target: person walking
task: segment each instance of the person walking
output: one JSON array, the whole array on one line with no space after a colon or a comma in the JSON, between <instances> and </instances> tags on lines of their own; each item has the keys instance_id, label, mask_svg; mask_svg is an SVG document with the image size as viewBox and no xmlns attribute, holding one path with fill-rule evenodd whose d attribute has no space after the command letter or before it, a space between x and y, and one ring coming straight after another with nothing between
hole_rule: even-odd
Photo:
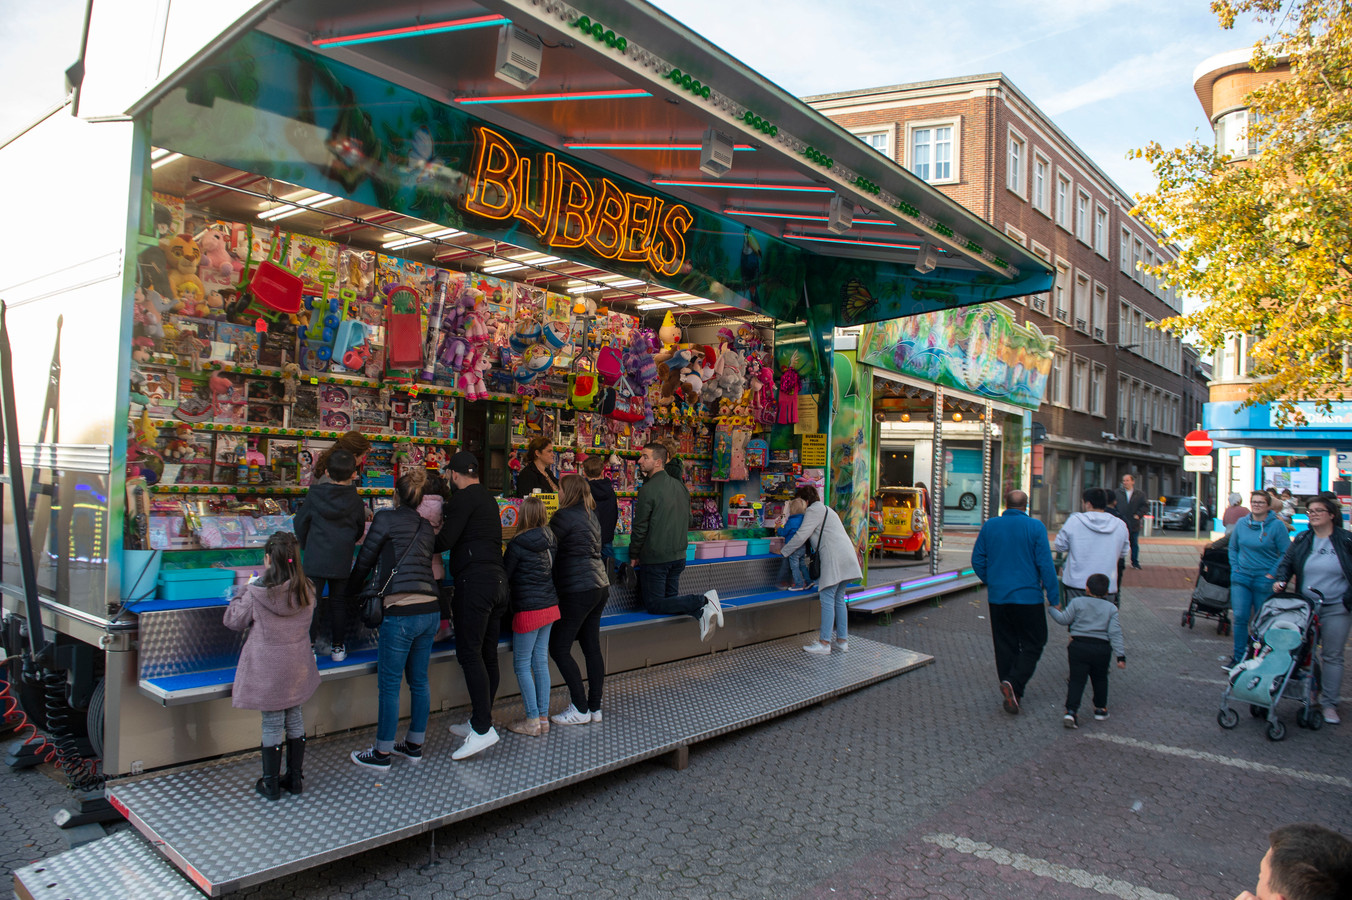
<instances>
[{"instance_id":1,"label":"person walking","mask_svg":"<svg viewBox=\"0 0 1352 900\"><path fill-rule=\"evenodd\" d=\"M1139 562L1139 536L1144 515L1148 509L1148 502L1143 492L1136 489L1134 475L1128 474L1121 478L1122 487L1117 492L1117 513L1127 525L1130 543L1130 561L1133 569L1141 569Z\"/></svg>"},{"instance_id":2,"label":"person walking","mask_svg":"<svg viewBox=\"0 0 1352 900\"><path fill-rule=\"evenodd\" d=\"M504 553L504 563L511 594L513 664L524 707L524 718L506 725L511 732L534 736L545 733L548 728L548 712L551 681L548 663L548 649L551 630L561 615L554 583L554 568L557 544L553 531L549 528L546 509L542 501L534 496L522 500L517 532Z\"/></svg>"},{"instance_id":3,"label":"person walking","mask_svg":"<svg viewBox=\"0 0 1352 900\"><path fill-rule=\"evenodd\" d=\"M669 461L669 451L665 444L653 441L643 447L638 463L645 480L635 502L630 545L631 563L639 567L639 599L647 613L658 615L687 615L697 619L701 640L708 640L713 628L724 625L724 617L717 591L711 590L702 595L682 595L678 593L680 574L684 572L690 520L690 496L682 482L668 474L665 467Z\"/></svg>"},{"instance_id":4,"label":"person walking","mask_svg":"<svg viewBox=\"0 0 1352 900\"><path fill-rule=\"evenodd\" d=\"M555 461L555 453L550 437L541 436L530 441L526 447L524 464L516 479L517 496L522 497L530 496L534 492L557 493L559 489L558 481L554 477L551 469Z\"/></svg>"},{"instance_id":5,"label":"person walking","mask_svg":"<svg viewBox=\"0 0 1352 900\"><path fill-rule=\"evenodd\" d=\"M384 589L384 615L378 629L378 653L377 662L378 708L375 744L368 749L349 754L358 766L388 771L393 754L419 764L430 710L429 664L433 640L440 621L437 587L431 569L436 536L417 510L423 498L426 471L414 468L402 473L395 483L396 507L377 512L360 550L349 582L356 593L375 572L374 586ZM404 740L397 743L401 682L407 680L410 697L410 720Z\"/></svg>"},{"instance_id":6,"label":"person walking","mask_svg":"<svg viewBox=\"0 0 1352 900\"><path fill-rule=\"evenodd\" d=\"M352 452L339 448L333 450L326 461L327 477L309 487L304 500L294 519L295 533L302 550L304 571L312 584L320 613L312 617L310 628L311 643L315 642L320 623L326 620L329 625L332 662L339 663L346 659L349 593L347 586L357 542L361 539L366 522L367 508L353 483L356 463Z\"/></svg>"},{"instance_id":7,"label":"person walking","mask_svg":"<svg viewBox=\"0 0 1352 900\"><path fill-rule=\"evenodd\" d=\"M1094 719L1100 721L1108 719L1107 707L1110 659L1115 653L1119 669L1126 667L1125 647L1117 605L1108 600L1109 575L1102 573L1093 573L1088 578L1085 592L1069 600L1063 610L1054 604L1047 611L1057 623L1067 626L1071 637L1067 651L1070 674L1063 723L1066 728L1078 728L1078 710L1087 679L1092 685Z\"/></svg>"},{"instance_id":8,"label":"person walking","mask_svg":"<svg viewBox=\"0 0 1352 900\"><path fill-rule=\"evenodd\" d=\"M224 612L224 625L234 631L248 631L236 668L231 704L236 708L262 711L262 776L255 784L255 790L269 801L279 800L282 788L294 795L302 794L305 739L302 704L312 697L320 682L316 661L309 643L309 630L314 608L312 587L302 571L299 543L290 532L271 534L264 549L264 572L257 580L243 587ZM287 758L287 774L281 775L284 738Z\"/></svg>"},{"instance_id":9,"label":"person walking","mask_svg":"<svg viewBox=\"0 0 1352 900\"><path fill-rule=\"evenodd\" d=\"M1229 537L1228 554L1231 572L1230 596L1232 612L1233 648L1229 658L1221 657L1225 668L1232 668L1243 658L1249 637L1248 623L1255 606L1260 606L1273 592L1273 572L1291 542L1287 528L1271 511L1272 496L1264 491L1254 491L1250 497L1250 513L1239 520Z\"/></svg>"},{"instance_id":10,"label":"person walking","mask_svg":"<svg viewBox=\"0 0 1352 900\"><path fill-rule=\"evenodd\" d=\"M1028 495L1018 489L1005 494L1005 513L983 523L973 549L972 567L987 589L996 665L1005 712L1018 714L1025 689L1035 670L1048 637L1044 602L1054 603L1058 595L1058 582L1045 525L1027 514Z\"/></svg>"},{"instance_id":11,"label":"person walking","mask_svg":"<svg viewBox=\"0 0 1352 900\"><path fill-rule=\"evenodd\" d=\"M451 725L450 731L465 741L452 755L453 760L467 759L498 742L499 736L492 723L492 707L499 684L498 649L502 618L506 613L510 596L502 554L502 528L497 502L480 481L477 457L463 449L454 454L448 464L449 477L455 490L443 510L444 525L436 540L437 552L450 550L447 567L453 578L452 615L455 627L457 660L462 668L472 707L470 723Z\"/></svg>"},{"instance_id":12,"label":"person walking","mask_svg":"<svg viewBox=\"0 0 1352 900\"><path fill-rule=\"evenodd\" d=\"M1318 495L1307 502L1306 509L1310 527L1299 533L1286 551L1274 574L1273 592L1283 592L1289 584L1295 584L1303 596L1315 603L1320 625L1322 677L1320 683L1320 701L1324 722L1337 725L1341 721L1337 708L1344 671L1344 651L1352 621L1352 533L1335 526L1335 519L1341 516L1341 504Z\"/></svg>"},{"instance_id":13,"label":"person walking","mask_svg":"<svg viewBox=\"0 0 1352 900\"><path fill-rule=\"evenodd\" d=\"M800 527L781 549L781 557L790 558L810 541L814 549L820 553L821 566L818 591L821 613L819 639L804 646L804 651L814 655L827 655L834 649L841 652L848 651L848 621L845 591L849 584L862 578L857 549L837 513L822 502L816 488L810 484L798 488L794 497L807 503Z\"/></svg>"},{"instance_id":14,"label":"person walking","mask_svg":"<svg viewBox=\"0 0 1352 900\"><path fill-rule=\"evenodd\" d=\"M1231 492L1228 497L1228 505L1222 516L1222 525L1227 534L1233 530L1233 526L1241 519L1251 511L1243 505L1243 498L1238 492Z\"/></svg>"},{"instance_id":15,"label":"person walking","mask_svg":"<svg viewBox=\"0 0 1352 900\"><path fill-rule=\"evenodd\" d=\"M1110 582L1106 595L1116 603L1119 564L1128 551L1129 538L1126 526L1119 518L1106 511L1108 491L1101 488L1088 488L1082 494L1082 512L1071 515L1056 536L1053 548L1067 554L1061 573L1061 583L1065 586L1067 599L1085 595L1087 578L1096 573L1107 573Z\"/></svg>"},{"instance_id":16,"label":"person walking","mask_svg":"<svg viewBox=\"0 0 1352 900\"><path fill-rule=\"evenodd\" d=\"M602 721L601 704L605 669L600 640L600 622L609 593L608 581L602 556L601 527L595 511L590 487L583 475L569 474L561 480L560 507L549 522L560 549L554 567L554 578L562 616L550 640L550 655L568 687L571 701L569 708L551 717L554 724L575 725ZM580 644L587 669L587 691L583 689L581 673L570 651L575 641Z\"/></svg>"}]
</instances>

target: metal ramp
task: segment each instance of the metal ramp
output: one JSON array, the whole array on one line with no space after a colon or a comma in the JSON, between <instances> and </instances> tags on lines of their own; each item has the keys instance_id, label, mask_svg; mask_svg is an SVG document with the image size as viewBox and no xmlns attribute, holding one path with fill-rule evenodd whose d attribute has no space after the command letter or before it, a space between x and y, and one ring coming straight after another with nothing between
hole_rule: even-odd
<instances>
[{"instance_id":1,"label":"metal ramp","mask_svg":"<svg viewBox=\"0 0 1352 900\"><path fill-rule=\"evenodd\" d=\"M370 744L372 728L311 741L306 756L306 794L268 804L252 791L260 770L256 754L109 786L108 797L145 838L126 833L84 846L15 872L18 896L57 900L198 896L191 885L215 897L429 831L644 760L673 754L679 766L689 745L774 718L932 663L931 656L856 637L849 652L814 658L803 653L799 636L620 674L607 679L603 724L552 728L548 736L528 737L504 731L500 743L464 763L449 758L459 741L447 733L447 725L464 719L464 710L432 716L423 762L415 765L397 757L388 773L354 767L347 754ZM494 719L504 722L522 714L518 700L498 705ZM567 701L555 690L554 708ZM164 856L146 852L151 844Z\"/></svg>"}]
</instances>

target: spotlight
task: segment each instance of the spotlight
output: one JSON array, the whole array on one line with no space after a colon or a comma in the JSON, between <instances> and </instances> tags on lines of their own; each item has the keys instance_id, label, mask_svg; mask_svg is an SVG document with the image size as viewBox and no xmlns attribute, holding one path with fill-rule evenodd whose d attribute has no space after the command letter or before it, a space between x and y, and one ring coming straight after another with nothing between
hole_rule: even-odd
<instances>
[{"instance_id":1,"label":"spotlight","mask_svg":"<svg viewBox=\"0 0 1352 900\"><path fill-rule=\"evenodd\" d=\"M524 90L530 87L539 77L542 58L543 43L538 36L509 23L499 31L495 69L496 77Z\"/></svg>"},{"instance_id":2,"label":"spotlight","mask_svg":"<svg viewBox=\"0 0 1352 900\"><path fill-rule=\"evenodd\" d=\"M917 260L914 267L917 274L927 274L933 271L937 264L937 250L931 243L925 242L920 247L917 252Z\"/></svg>"},{"instance_id":3,"label":"spotlight","mask_svg":"<svg viewBox=\"0 0 1352 900\"><path fill-rule=\"evenodd\" d=\"M901 422L910 422L911 416L909 412L903 412L901 416Z\"/></svg>"},{"instance_id":4,"label":"spotlight","mask_svg":"<svg viewBox=\"0 0 1352 900\"><path fill-rule=\"evenodd\" d=\"M854 206L853 202L838 194L833 194L829 204L827 222L827 229L834 234L842 234L850 230L852 225Z\"/></svg>"},{"instance_id":5,"label":"spotlight","mask_svg":"<svg viewBox=\"0 0 1352 900\"><path fill-rule=\"evenodd\" d=\"M733 167L734 145L730 138L711 127L705 131L701 148L700 171L714 177L720 177Z\"/></svg>"},{"instance_id":6,"label":"spotlight","mask_svg":"<svg viewBox=\"0 0 1352 900\"><path fill-rule=\"evenodd\" d=\"M955 411L952 415L952 420L955 422L960 422L963 420L963 416L961 412Z\"/></svg>"}]
</instances>

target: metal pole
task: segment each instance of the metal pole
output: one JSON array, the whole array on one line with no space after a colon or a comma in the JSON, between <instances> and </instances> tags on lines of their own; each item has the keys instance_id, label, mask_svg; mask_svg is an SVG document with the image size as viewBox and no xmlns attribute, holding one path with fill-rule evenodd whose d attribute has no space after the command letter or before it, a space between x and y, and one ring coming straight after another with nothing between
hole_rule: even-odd
<instances>
[{"instance_id":1,"label":"metal pole","mask_svg":"<svg viewBox=\"0 0 1352 900\"><path fill-rule=\"evenodd\" d=\"M1202 472L1194 472L1195 490L1194 523L1194 538L1199 540L1200 534L1200 504Z\"/></svg>"},{"instance_id":2,"label":"metal pole","mask_svg":"<svg viewBox=\"0 0 1352 900\"><path fill-rule=\"evenodd\" d=\"M942 536L941 516L944 508L944 491L945 475L942 427L944 406L942 387L936 383L933 387L934 394L930 492L931 502L930 528L931 536L930 559L930 571L932 575L938 573L938 551Z\"/></svg>"}]
</instances>

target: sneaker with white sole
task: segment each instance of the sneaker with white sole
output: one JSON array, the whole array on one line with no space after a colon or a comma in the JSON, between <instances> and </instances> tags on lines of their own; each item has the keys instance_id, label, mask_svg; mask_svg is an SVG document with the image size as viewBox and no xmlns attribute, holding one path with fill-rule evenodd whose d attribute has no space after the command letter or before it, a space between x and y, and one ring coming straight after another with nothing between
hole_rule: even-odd
<instances>
[{"instance_id":1,"label":"sneaker with white sole","mask_svg":"<svg viewBox=\"0 0 1352 900\"><path fill-rule=\"evenodd\" d=\"M715 614L712 605L706 603L701 612L698 618L698 622L701 641L707 641L711 635L714 627Z\"/></svg>"},{"instance_id":2,"label":"sneaker with white sole","mask_svg":"<svg viewBox=\"0 0 1352 900\"><path fill-rule=\"evenodd\" d=\"M373 747L363 751L352 751L349 756L356 765L383 771L389 770L391 766L391 756L387 754L380 754Z\"/></svg>"},{"instance_id":3,"label":"sneaker with white sole","mask_svg":"<svg viewBox=\"0 0 1352 900\"><path fill-rule=\"evenodd\" d=\"M712 606L718 627L724 627L724 616L718 592L715 590L710 590L704 594L707 601L708 605Z\"/></svg>"},{"instance_id":4,"label":"sneaker with white sole","mask_svg":"<svg viewBox=\"0 0 1352 900\"><path fill-rule=\"evenodd\" d=\"M1324 722L1328 724L1337 725L1341 723L1340 715L1335 708L1331 706L1325 706L1322 710L1322 715Z\"/></svg>"},{"instance_id":5,"label":"sneaker with white sole","mask_svg":"<svg viewBox=\"0 0 1352 900\"><path fill-rule=\"evenodd\" d=\"M590 711L591 721L594 724L602 722L602 711L598 709Z\"/></svg>"},{"instance_id":6,"label":"sneaker with white sole","mask_svg":"<svg viewBox=\"0 0 1352 900\"><path fill-rule=\"evenodd\" d=\"M1078 729L1078 719L1076 714L1068 712L1063 717L1063 724L1066 729Z\"/></svg>"},{"instance_id":7,"label":"sneaker with white sole","mask_svg":"<svg viewBox=\"0 0 1352 900\"><path fill-rule=\"evenodd\" d=\"M412 744L406 741L402 741L394 744L391 751L393 755L402 757L412 763L420 763L423 758L423 746L420 744Z\"/></svg>"},{"instance_id":8,"label":"sneaker with white sole","mask_svg":"<svg viewBox=\"0 0 1352 900\"><path fill-rule=\"evenodd\" d=\"M495 744L500 740L496 729L490 726L489 730L483 734L471 730L461 747L452 754L452 760L463 760L480 752Z\"/></svg>"},{"instance_id":9,"label":"sneaker with white sole","mask_svg":"<svg viewBox=\"0 0 1352 900\"><path fill-rule=\"evenodd\" d=\"M591 723L592 717L590 713L578 711L571 703L565 710L550 717L553 723L563 725L577 725Z\"/></svg>"},{"instance_id":10,"label":"sneaker with white sole","mask_svg":"<svg viewBox=\"0 0 1352 900\"><path fill-rule=\"evenodd\" d=\"M344 645L340 644L334 644L331 650L331 660L336 663L343 662L347 657L347 652Z\"/></svg>"},{"instance_id":11,"label":"sneaker with white sole","mask_svg":"<svg viewBox=\"0 0 1352 900\"><path fill-rule=\"evenodd\" d=\"M848 640L835 640L831 643L834 649L840 652L848 652L849 648L849 644Z\"/></svg>"},{"instance_id":12,"label":"sneaker with white sole","mask_svg":"<svg viewBox=\"0 0 1352 900\"><path fill-rule=\"evenodd\" d=\"M460 723L456 723L448 726L448 731L453 735L457 737L463 738L467 737L473 730L470 721Z\"/></svg>"},{"instance_id":13,"label":"sneaker with white sole","mask_svg":"<svg viewBox=\"0 0 1352 900\"><path fill-rule=\"evenodd\" d=\"M817 655L829 655L831 648L829 644L824 644L819 641L813 641L803 647L804 651L810 654Z\"/></svg>"},{"instance_id":14,"label":"sneaker with white sole","mask_svg":"<svg viewBox=\"0 0 1352 900\"><path fill-rule=\"evenodd\" d=\"M1094 719L1097 721L1103 721L1109 719L1109 714L1107 708L1096 708L1094 711Z\"/></svg>"}]
</instances>

